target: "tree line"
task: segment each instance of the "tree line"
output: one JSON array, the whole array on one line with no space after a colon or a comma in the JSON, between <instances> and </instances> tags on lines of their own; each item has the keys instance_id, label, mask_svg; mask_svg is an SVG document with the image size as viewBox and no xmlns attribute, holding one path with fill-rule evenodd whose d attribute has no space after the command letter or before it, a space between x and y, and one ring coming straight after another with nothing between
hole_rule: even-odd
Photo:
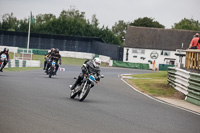
<instances>
[{"instance_id":1,"label":"tree line","mask_svg":"<svg viewBox=\"0 0 200 133\"><path fill-rule=\"evenodd\" d=\"M92 15L92 17L91 21L85 18L85 12L81 12L78 10L74 9L70 9L68 10L63 10L58 17L52 14L39 14L35 16L33 16L34 21L35 22L31 24L31 32L47 34L60 34L70 36L78 36L97 37L101 38L107 43L119 45L123 46L126 30L128 25L134 26L147 27L161 28L165 28L165 26L156 21L152 18L145 17L136 19L132 22L125 22L122 20L120 20L114 24L110 30L108 27L103 25L101 28L99 25L99 21L96 16L97 15ZM15 31L23 32L27 32L29 23L28 18L18 20L14 15L13 13L9 14L10 13L7 13L2 16L0 23L0 30ZM192 30L199 31L200 29L200 24L198 20L184 18L180 22L176 23L175 22L171 29L177 29Z\"/></svg>"}]
</instances>

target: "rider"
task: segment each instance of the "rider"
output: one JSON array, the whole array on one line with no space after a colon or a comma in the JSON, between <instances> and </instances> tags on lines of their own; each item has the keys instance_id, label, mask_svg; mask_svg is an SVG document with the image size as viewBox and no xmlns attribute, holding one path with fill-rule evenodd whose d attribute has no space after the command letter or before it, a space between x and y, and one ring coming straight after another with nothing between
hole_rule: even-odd
<instances>
[{"instance_id":1,"label":"rider","mask_svg":"<svg viewBox=\"0 0 200 133\"><path fill-rule=\"evenodd\" d=\"M3 72L3 68L5 67L9 60L9 53L8 55L9 49L5 48L4 49L4 50L0 52L0 56L3 54L5 54L7 58L6 62L5 60L4 62L4 66L3 65L1 69L0 70L2 72Z\"/></svg>"},{"instance_id":2,"label":"rider","mask_svg":"<svg viewBox=\"0 0 200 133\"><path fill-rule=\"evenodd\" d=\"M45 59L44 63L44 67L43 69L44 71L47 65L47 62L49 58L51 55L52 54L54 53L55 49L56 48L51 48L51 51L46 54L44 58Z\"/></svg>"},{"instance_id":3,"label":"rider","mask_svg":"<svg viewBox=\"0 0 200 133\"><path fill-rule=\"evenodd\" d=\"M60 64L61 66L61 55L59 53L59 49L57 48L53 51L55 52L51 54L50 59L52 62L54 60L56 63L56 70L55 75L59 67L59 65ZM50 62L47 67L47 71L50 66ZM59 62L59 63L58 65L58 60Z\"/></svg>"},{"instance_id":4,"label":"rider","mask_svg":"<svg viewBox=\"0 0 200 133\"><path fill-rule=\"evenodd\" d=\"M96 74L97 78L95 79L98 81L100 81L100 67L99 67L101 63L101 62L100 58L96 58L98 57L94 58L93 60L89 60L88 62L88 60L84 62L83 66L81 67L82 73L81 72L79 76L78 77L78 78L72 87L70 87L72 91L73 90L74 90L77 85L80 84L84 77L85 76L89 73L91 73ZM95 85L93 84L92 84L91 88Z\"/></svg>"}]
</instances>

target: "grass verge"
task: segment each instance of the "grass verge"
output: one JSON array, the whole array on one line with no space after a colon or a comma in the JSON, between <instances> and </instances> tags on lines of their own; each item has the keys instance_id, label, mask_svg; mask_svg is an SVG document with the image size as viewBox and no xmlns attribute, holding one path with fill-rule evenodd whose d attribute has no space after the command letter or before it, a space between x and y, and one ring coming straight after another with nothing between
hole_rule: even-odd
<instances>
[{"instance_id":1,"label":"grass verge","mask_svg":"<svg viewBox=\"0 0 200 133\"><path fill-rule=\"evenodd\" d=\"M85 61L86 59L73 58L69 57L62 57L62 64L69 65L77 65L81 66ZM17 67L13 68L4 68L4 71L21 71L36 70L42 70L42 68L40 67ZM44 60L44 56L42 55L33 55L33 60L40 60L40 61L43 65ZM14 55L13 53L9 53L10 59L13 59ZM108 64L104 63L102 63L101 66L108 66Z\"/></svg>"},{"instance_id":2,"label":"grass verge","mask_svg":"<svg viewBox=\"0 0 200 133\"><path fill-rule=\"evenodd\" d=\"M82 63L84 63L86 59L73 58L69 57L62 57L61 60L62 60L62 64L71 65L79 65L80 66L84 64ZM33 55L33 60L40 60L42 64L44 61L44 56L42 55ZM102 63L101 66L108 66L108 64L104 63Z\"/></svg>"},{"instance_id":3,"label":"grass verge","mask_svg":"<svg viewBox=\"0 0 200 133\"><path fill-rule=\"evenodd\" d=\"M137 89L144 93L145 93L152 96L168 97L172 97L180 99L184 98L183 97L183 95L172 87L167 84L167 72L165 71L161 71L157 73L152 73L142 74L130 75L134 78L132 79L126 79L126 81Z\"/></svg>"},{"instance_id":4,"label":"grass verge","mask_svg":"<svg viewBox=\"0 0 200 133\"><path fill-rule=\"evenodd\" d=\"M15 67L13 68L5 68L2 70L7 71L22 71L35 70L42 70L42 68L40 67Z\"/></svg>"},{"instance_id":5,"label":"grass verge","mask_svg":"<svg viewBox=\"0 0 200 133\"><path fill-rule=\"evenodd\" d=\"M72 58L68 57L62 57L61 60L62 60L62 64L71 65L82 65L84 63L85 59ZM45 62L43 61L45 60L43 55L33 55L33 60L40 60L41 63Z\"/></svg>"}]
</instances>

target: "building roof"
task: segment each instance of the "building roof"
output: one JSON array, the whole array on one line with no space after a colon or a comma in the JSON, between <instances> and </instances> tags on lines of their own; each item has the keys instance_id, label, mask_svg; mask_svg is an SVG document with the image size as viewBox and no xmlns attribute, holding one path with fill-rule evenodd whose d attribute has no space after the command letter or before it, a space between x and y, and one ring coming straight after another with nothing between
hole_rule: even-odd
<instances>
[{"instance_id":1,"label":"building roof","mask_svg":"<svg viewBox=\"0 0 200 133\"><path fill-rule=\"evenodd\" d=\"M127 32L125 36L125 47L136 48L151 49L170 50L174 51L177 49L181 49L182 47L182 43L184 44L183 47L183 49L187 49L193 37L197 32L198 31L183 30L165 29L161 28L157 28L141 27L129 26L127 30Z\"/></svg>"}]
</instances>

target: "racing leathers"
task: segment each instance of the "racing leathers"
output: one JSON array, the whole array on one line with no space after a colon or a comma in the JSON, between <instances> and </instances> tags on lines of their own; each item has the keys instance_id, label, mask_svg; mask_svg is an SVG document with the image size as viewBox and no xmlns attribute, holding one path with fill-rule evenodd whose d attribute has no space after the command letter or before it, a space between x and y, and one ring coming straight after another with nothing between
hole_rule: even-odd
<instances>
[{"instance_id":1,"label":"racing leathers","mask_svg":"<svg viewBox=\"0 0 200 133\"><path fill-rule=\"evenodd\" d=\"M56 62L55 67L56 65L56 73L59 67L59 64L62 65L61 64L61 55L58 53L52 53L50 57L50 61L47 66L47 71L50 66L51 66L51 62L54 60ZM59 62L59 63L58 65L58 60Z\"/></svg>"},{"instance_id":2,"label":"racing leathers","mask_svg":"<svg viewBox=\"0 0 200 133\"><path fill-rule=\"evenodd\" d=\"M71 88L71 90L74 90L77 85L81 83L86 73L86 76L88 74L92 74L90 73L96 74L97 78L95 79L98 81L100 81L100 67L95 67L93 64L92 60L89 61L86 61L81 68L82 72L83 73L79 73L81 74L79 75L77 80L76 80L74 84ZM95 85L93 84L92 84L91 88Z\"/></svg>"},{"instance_id":3,"label":"racing leathers","mask_svg":"<svg viewBox=\"0 0 200 133\"><path fill-rule=\"evenodd\" d=\"M47 65L47 62L49 58L50 57L52 52L49 52L45 55L44 68L43 67L44 71Z\"/></svg>"},{"instance_id":4,"label":"racing leathers","mask_svg":"<svg viewBox=\"0 0 200 133\"><path fill-rule=\"evenodd\" d=\"M3 69L9 61L9 55L7 51L1 51L0 53L0 57L1 59L1 55L4 54L6 55L7 60L4 60L4 62L2 68L0 68L1 73L3 70Z\"/></svg>"}]
</instances>

